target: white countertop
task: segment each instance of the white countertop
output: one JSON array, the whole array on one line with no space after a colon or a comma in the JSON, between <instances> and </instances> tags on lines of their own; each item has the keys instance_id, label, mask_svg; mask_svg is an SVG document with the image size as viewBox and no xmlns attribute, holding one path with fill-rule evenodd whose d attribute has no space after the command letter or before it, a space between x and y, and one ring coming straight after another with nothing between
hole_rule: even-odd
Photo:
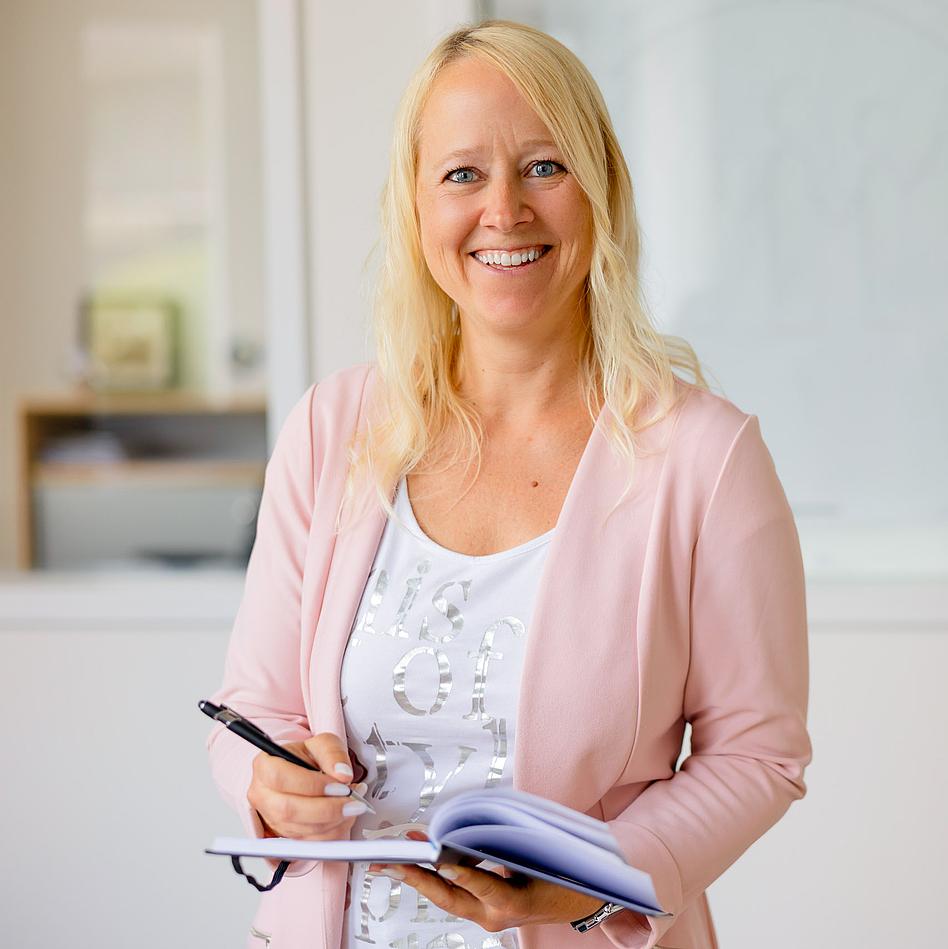
<instances>
[{"instance_id":1,"label":"white countertop","mask_svg":"<svg viewBox=\"0 0 948 949\"><path fill-rule=\"evenodd\" d=\"M242 570L190 570L168 570L89 572L0 572L0 630L41 628L74 629L211 628L230 629L243 591L244 574Z\"/></svg>"},{"instance_id":2,"label":"white countertop","mask_svg":"<svg viewBox=\"0 0 948 949\"><path fill-rule=\"evenodd\" d=\"M236 614L244 584L244 571L190 569L69 573L0 571L0 630L58 629L137 630L153 628L208 629L229 630ZM948 578L844 578L825 576L807 577L808 620L815 631L821 627L888 628L948 628Z\"/></svg>"}]
</instances>

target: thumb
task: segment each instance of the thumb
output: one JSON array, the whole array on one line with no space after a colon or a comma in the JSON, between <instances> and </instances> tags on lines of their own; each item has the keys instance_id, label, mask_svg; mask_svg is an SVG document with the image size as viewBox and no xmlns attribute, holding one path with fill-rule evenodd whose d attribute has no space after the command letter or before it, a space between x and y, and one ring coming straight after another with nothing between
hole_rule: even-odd
<instances>
[{"instance_id":1,"label":"thumb","mask_svg":"<svg viewBox=\"0 0 948 949\"><path fill-rule=\"evenodd\" d=\"M353 778L353 771L345 742L332 733L321 733L305 740L304 744L308 752L322 772L344 783L350 783Z\"/></svg>"}]
</instances>

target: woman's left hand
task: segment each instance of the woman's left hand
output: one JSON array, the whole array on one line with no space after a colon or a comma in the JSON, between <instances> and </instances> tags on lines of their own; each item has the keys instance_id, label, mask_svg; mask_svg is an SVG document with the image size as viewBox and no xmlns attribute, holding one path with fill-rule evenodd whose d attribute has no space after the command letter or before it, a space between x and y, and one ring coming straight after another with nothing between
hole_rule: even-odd
<instances>
[{"instance_id":1,"label":"woman's left hand","mask_svg":"<svg viewBox=\"0 0 948 949\"><path fill-rule=\"evenodd\" d=\"M369 869L403 881L424 895L430 901L450 914L471 920L487 932L499 932L509 928L530 924L566 923L587 916L602 906L604 901L555 884L518 874L507 878L488 870L452 864L437 864L438 872L416 865L391 865L372 863Z\"/></svg>"}]
</instances>

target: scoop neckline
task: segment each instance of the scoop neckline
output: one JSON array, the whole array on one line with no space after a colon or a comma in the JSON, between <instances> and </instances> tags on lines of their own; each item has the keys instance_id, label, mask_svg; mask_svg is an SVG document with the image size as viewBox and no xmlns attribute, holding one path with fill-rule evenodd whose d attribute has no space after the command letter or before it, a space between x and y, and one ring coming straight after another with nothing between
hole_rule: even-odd
<instances>
[{"instance_id":1,"label":"scoop neckline","mask_svg":"<svg viewBox=\"0 0 948 949\"><path fill-rule=\"evenodd\" d=\"M413 510L407 487L407 479L403 476L398 485L395 500L396 513L401 513L407 522L406 526L409 531L418 541L444 555L470 562L485 563L509 558L524 554L538 547L550 542L556 530L556 525L548 531L514 547L484 555L468 554L445 547L435 541L426 534L418 523Z\"/></svg>"}]
</instances>

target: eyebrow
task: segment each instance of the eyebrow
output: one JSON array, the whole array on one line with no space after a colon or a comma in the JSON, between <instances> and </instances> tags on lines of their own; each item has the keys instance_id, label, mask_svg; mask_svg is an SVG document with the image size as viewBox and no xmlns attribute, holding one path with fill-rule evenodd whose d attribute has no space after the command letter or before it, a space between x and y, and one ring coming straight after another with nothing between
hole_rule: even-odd
<instances>
[{"instance_id":1,"label":"eyebrow","mask_svg":"<svg viewBox=\"0 0 948 949\"><path fill-rule=\"evenodd\" d=\"M438 164L445 165L458 160L470 160L478 157L481 153L479 149L475 148L467 148L453 151L444 156ZM542 146L553 149L557 148L556 144L548 139L534 139L523 142L523 149L527 150Z\"/></svg>"}]
</instances>

